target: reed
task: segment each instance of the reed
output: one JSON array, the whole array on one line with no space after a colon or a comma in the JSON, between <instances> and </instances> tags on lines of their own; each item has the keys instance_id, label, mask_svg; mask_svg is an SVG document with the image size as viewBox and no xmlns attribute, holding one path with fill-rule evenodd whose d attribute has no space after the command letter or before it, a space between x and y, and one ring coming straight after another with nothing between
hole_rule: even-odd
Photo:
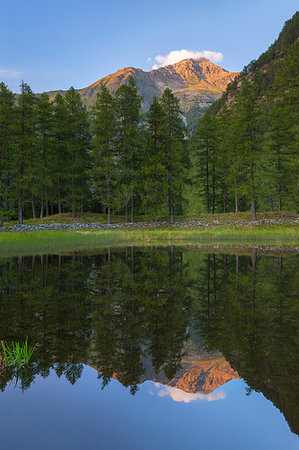
<instances>
[{"instance_id":1,"label":"reed","mask_svg":"<svg viewBox=\"0 0 299 450\"><path fill-rule=\"evenodd\" d=\"M18 342L12 342L10 346L6 341L1 341L2 355L4 366L10 366L21 367L27 365L29 362L35 349L35 347L28 346L28 338L26 338L25 342L21 344Z\"/></svg>"}]
</instances>

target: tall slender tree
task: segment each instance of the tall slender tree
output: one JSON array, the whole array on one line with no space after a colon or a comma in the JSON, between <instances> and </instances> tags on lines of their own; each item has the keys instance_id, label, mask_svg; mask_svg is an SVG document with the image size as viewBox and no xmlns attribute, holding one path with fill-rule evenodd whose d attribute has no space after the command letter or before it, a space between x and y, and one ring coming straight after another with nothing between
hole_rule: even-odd
<instances>
[{"instance_id":1,"label":"tall slender tree","mask_svg":"<svg viewBox=\"0 0 299 450\"><path fill-rule=\"evenodd\" d=\"M136 175L138 170L141 137L140 139L140 123L141 119L140 110L142 101L134 79L129 76L128 84L124 84L119 87L115 94L117 107L118 117L119 145L119 159L122 175L122 189L124 197L126 212L126 220L128 220L128 204L131 203L131 222L134 222L134 205L136 194L137 179Z\"/></svg>"},{"instance_id":2,"label":"tall slender tree","mask_svg":"<svg viewBox=\"0 0 299 450\"><path fill-rule=\"evenodd\" d=\"M15 175L14 184L15 192L18 204L18 220L19 224L23 224L24 201L31 195L31 187L34 182L33 177L36 173L37 162L36 153L36 99L30 87L26 83L22 82L21 87L21 92L19 96L16 111L16 130L15 163Z\"/></svg>"},{"instance_id":3,"label":"tall slender tree","mask_svg":"<svg viewBox=\"0 0 299 450\"><path fill-rule=\"evenodd\" d=\"M93 124L94 126L94 135L92 145L92 175L94 182L94 187L96 198L100 200L107 210L109 225L111 222L111 211L117 206L117 196L116 192L118 177L117 179L118 171L117 162L118 158L117 151L117 124L115 102L107 87L102 85L101 92L97 94L97 98L95 106L93 110L94 116Z\"/></svg>"},{"instance_id":4,"label":"tall slender tree","mask_svg":"<svg viewBox=\"0 0 299 450\"><path fill-rule=\"evenodd\" d=\"M88 159L88 151L90 144L90 127L86 108L83 104L79 93L72 87L65 93L65 98L67 118L66 122L67 148L69 159L69 178L68 176L70 194L69 205L72 211L73 217L76 217L78 211L83 209L84 194L86 194L87 184L87 171L89 166Z\"/></svg>"},{"instance_id":5,"label":"tall slender tree","mask_svg":"<svg viewBox=\"0 0 299 450\"><path fill-rule=\"evenodd\" d=\"M14 95L7 87L4 83L0 83L0 226L2 227L5 216L9 215L10 207L10 178L14 167L13 154L15 118Z\"/></svg>"},{"instance_id":6,"label":"tall slender tree","mask_svg":"<svg viewBox=\"0 0 299 450\"><path fill-rule=\"evenodd\" d=\"M161 216L165 209L168 186L168 182L166 162L167 140L165 123L166 119L165 113L157 97L154 97L147 116L145 128L145 142L141 160L140 180L142 196L142 207L144 213L153 219Z\"/></svg>"},{"instance_id":7,"label":"tall slender tree","mask_svg":"<svg viewBox=\"0 0 299 450\"><path fill-rule=\"evenodd\" d=\"M161 98L161 103L165 116L165 129L166 145L165 162L168 178L168 201L171 224L174 220L174 212L176 193L181 198L181 185L183 174L183 155L184 149L185 127L182 119L182 115L179 104L179 100L174 95L171 90L166 88Z\"/></svg>"}]
</instances>

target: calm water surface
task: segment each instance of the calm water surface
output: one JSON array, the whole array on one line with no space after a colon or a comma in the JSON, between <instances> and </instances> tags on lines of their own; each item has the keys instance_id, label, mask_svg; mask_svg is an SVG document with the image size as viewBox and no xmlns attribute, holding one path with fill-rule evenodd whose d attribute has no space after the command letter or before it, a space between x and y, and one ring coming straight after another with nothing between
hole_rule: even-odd
<instances>
[{"instance_id":1,"label":"calm water surface","mask_svg":"<svg viewBox=\"0 0 299 450\"><path fill-rule=\"evenodd\" d=\"M229 254L211 253L195 248L168 247L160 248L130 248L106 249L90 255L77 253L0 259L0 338L7 341L22 341L28 336L29 343L36 346L31 365L21 370L0 368L0 401L1 449L233 449L299 449L299 344L298 257L294 255L261 256L254 248L242 256L229 249Z\"/></svg>"}]
</instances>

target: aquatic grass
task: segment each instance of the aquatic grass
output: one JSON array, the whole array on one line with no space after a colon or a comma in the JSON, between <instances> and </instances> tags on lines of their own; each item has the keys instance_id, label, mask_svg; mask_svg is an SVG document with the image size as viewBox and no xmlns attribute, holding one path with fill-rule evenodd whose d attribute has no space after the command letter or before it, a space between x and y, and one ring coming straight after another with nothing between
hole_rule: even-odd
<instances>
[{"instance_id":1,"label":"aquatic grass","mask_svg":"<svg viewBox=\"0 0 299 450\"><path fill-rule=\"evenodd\" d=\"M105 230L55 231L48 231L4 232L0 233L0 257L26 254L61 253L73 251L94 250L106 247L139 245L143 246L152 245L177 245L210 244L228 245L233 244L245 244L283 246L299 246L299 224L272 224L270 225L250 225L246 226L234 225L223 225L204 227L175 227L143 228Z\"/></svg>"},{"instance_id":2,"label":"aquatic grass","mask_svg":"<svg viewBox=\"0 0 299 450\"><path fill-rule=\"evenodd\" d=\"M22 345L18 342L12 342L10 346L6 341L1 341L2 353L3 362L5 366L10 366L21 367L28 364L31 358L35 348L28 345L28 337Z\"/></svg>"}]
</instances>

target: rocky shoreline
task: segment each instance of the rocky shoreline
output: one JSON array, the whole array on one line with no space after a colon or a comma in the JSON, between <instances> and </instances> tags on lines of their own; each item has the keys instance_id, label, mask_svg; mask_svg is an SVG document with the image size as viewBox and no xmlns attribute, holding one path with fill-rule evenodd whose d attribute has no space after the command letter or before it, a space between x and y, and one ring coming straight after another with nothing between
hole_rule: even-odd
<instances>
[{"instance_id":1,"label":"rocky shoreline","mask_svg":"<svg viewBox=\"0 0 299 450\"><path fill-rule=\"evenodd\" d=\"M168 222L138 222L134 223L128 222L124 222L113 224L85 223L55 223L31 225L26 224L9 226L0 229L0 232L13 232L36 231L64 231L71 230L69 231L84 230L108 230L129 228L142 229L142 228L153 229L166 227L181 228L185 228L204 227L208 228L222 226L255 226L281 224L299 224L299 218L291 219L286 219L282 218L280 219L268 219L253 221L223 222L215 221L211 223L209 222L198 221L182 222L177 222L172 224Z\"/></svg>"}]
</instances>

